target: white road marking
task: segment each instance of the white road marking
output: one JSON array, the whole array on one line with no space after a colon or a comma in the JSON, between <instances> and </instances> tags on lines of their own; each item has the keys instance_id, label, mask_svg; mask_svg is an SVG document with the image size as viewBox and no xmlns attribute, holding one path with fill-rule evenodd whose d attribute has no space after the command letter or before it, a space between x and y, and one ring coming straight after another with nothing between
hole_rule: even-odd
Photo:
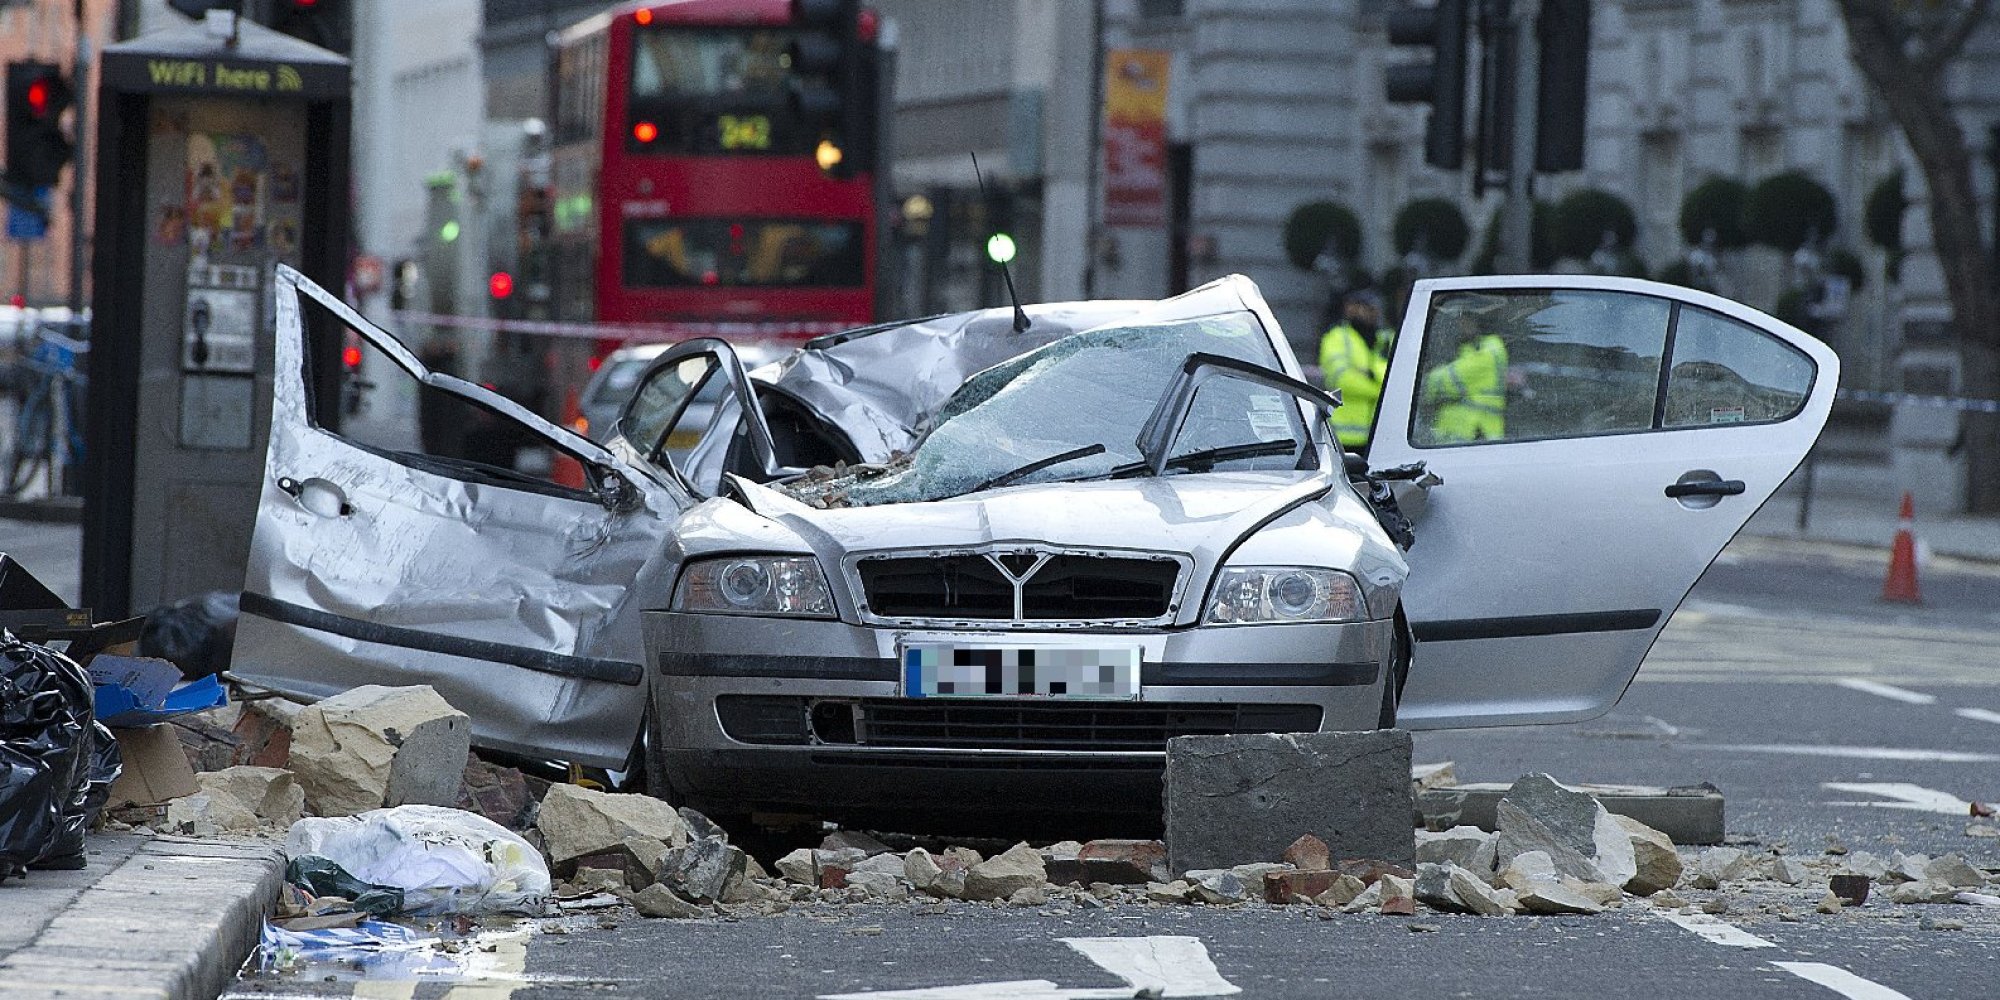
<instances>
[{"instance_id":1,"label":"white road marking","mask_svg":"<svg viewBox=\"0 0 2000 1000\"><path fill-rule=\"evenodd\" d=\"M1044 980L1026 980L967 984L955 986L893 991L875 991L849 994L823 995L818 1000L1069 1000L1076 992L1061 989L1052 982ZM1129 996L1131 991L1123 991L1120 995Z\"/></svg>"},{"instance_id":2,"label":"white road marking","mask_svg":"<svg viewBox=\"0 0 2000 1000\"><path fill-rule=\"evenodd\" d=\"M1749 949L1776 947L1773 943L1749 933L1734 925L1703 914L1666 914L1665 919L1713 943L1725 946Z\"/></svg>"},{"instance_id":3,"label":"white road marking","mask_svg":"<svg viewBox=\"0 0 2000 1000\"><path fill-rule=\"evenodd\" d=\"M1834 791L1880 796L1895 801L1834 802L1829 805L1878 807L1933 812L1950 815L1969 816L1970 803L1949 794L1908 783L1824 783L1822 787Z\"/></svg>"},{"instance_id":4,"label":"white road marking","mask_svg":"<svg viewBox=\"0 0 2000 1000\"><path fill-rule=\"evenodd\" d=\"M1972 720L2000 724L2000 712L1981 708L1960 708L1953 712L1960 717Z\"/></svg>"},{"instance_id":5,"label":"white road marking","mask_svg":"<svg viewBox=\"0 0 2000 1000\"><path fill-rule=\"evenodd\" d=\"M1222 978L1199 938L1180 936L1151 936L1123 938L1064 938L1062 942L1130 985L1120 988L1062 988L1047 980L1000 981L915 989L823 995L818 1000L1129 1000L1136 992L1147 991L1162 999L1225 996L1240 993L1241 989Z\"/></svg>"},{"instance_id":6,"label":"white road marking","mask_svg":"<svg viewBox=\"0 0 2000 1000\"><path fill-rule=\"evenodd\" d=\"M413 1000L419 983L414 980L365 980L355 983L351 995L356 1000Z\"/></svg>"},{"instance_id":7,"label":"white road marking","mask_svg":"<svg viewBox=\"0 0 2000 1000\"><path fill-rule=\"evenodd\" d=\"M1840 967L1814 962L1772 962L1773 965L1804 979L1832 990L1851 1000L1911 1000L1907 995L1856 975Z\"/></svg>"},{"instance_id":8,"label":"white road marking","mask_svg":"<svg viewBox=\"0 0 2000 1000\"><path fill-rule=\"evenodd\" d=\"M1111 973L1127 981L1134 991L1156 991L1161 998L1225 996L1240 993L1241 989L1222 978L1199 938L1182 936L1151 936L1118 938L1064 938L1065 943Z\"/></svg>"},{"instance_id":9,"label":"white road marking","mask_svg":"<svg viewBox=\"0 0 2000 1000\"><path fill-rule=\"evenodd\" d=\"M1860 678L1843 678L1836 681L1837 685L1848 689L1914 705L1928 705L1936 703L1937 699L1935 696Z\"/></svg>"},{"instance_id":10,"label":"white road marking","mask_svg":"<svg viewBox=\"0 0 2000 1000\"><path fill-rule=\"evenodd\" d=\"M472 947L462 981L444 994L443 1000L510 1000L516 991L529 985L523 977L529 940L533 933L533 926L524 924L506 931L479 935Z\"/></svg>"},{"instance_id":11,"label":"white road marking","mask_svg":"<svg viewBox=\"0 0 2000 1000\"><path fill-rule=\"evenodd\" d=\"M1924 749L1833 745L1770 744L1725 744L1719 745L1681 744L1684 748L1692 750L1714 750L1745 753L1789 754L1808 756L1950 763L2000 763L2000 754Z\"/></svg>"}]
</instances>

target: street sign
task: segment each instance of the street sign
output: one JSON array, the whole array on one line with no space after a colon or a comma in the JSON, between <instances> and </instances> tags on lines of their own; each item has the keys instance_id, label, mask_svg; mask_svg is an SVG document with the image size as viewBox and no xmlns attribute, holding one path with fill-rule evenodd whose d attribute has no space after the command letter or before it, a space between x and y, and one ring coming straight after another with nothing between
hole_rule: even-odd
<instances>
[{"instance_id":1,"label":"street sign","mask_svg":"<svg viewBox=\"0 0 2000 1000\"><path fill-rule=\"evenodd\" d=\"M7 238L21 241L38 240L46 237L48 210L51 200L51 188L39 187L32 190L32 198L43 210L38 214L18 204L9 202L6 229Z\"/></svg>"}]
</instances>

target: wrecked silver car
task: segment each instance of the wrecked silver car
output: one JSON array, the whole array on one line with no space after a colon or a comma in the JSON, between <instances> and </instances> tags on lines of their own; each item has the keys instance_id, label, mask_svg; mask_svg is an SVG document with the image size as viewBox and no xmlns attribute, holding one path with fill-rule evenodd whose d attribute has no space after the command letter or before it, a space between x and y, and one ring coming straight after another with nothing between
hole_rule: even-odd
<instances>
[{"instance_id":1,"label":"wrecked silver car","mask_svg":"<svg viewBox=\"0 0 2000 1000\"><path fill-rule=\"evenodd\" d=\"M1388 374L1368 455L1341 455L1326 425L1332 397L1309 384L1254 284L1232 276L1164 301L1072 303L956 314L829 335L751 373L719 339L678 344L654 361L602 447L474 385L426 370L410 351L292 271L279 272L277 411L234 659L239 676L309 696L366 683L430 683L473 718L478 742L502 750L642 772L648 789L716 815L1147 811L1156 805L1163 744L1174 735L1559 722L1601 715L1620 697L1660 629L1712 558L1796 467L1824 424L1839 369L1833 353L1804 333L1736 303L1673 285L1591 276L1440 279L1418 283ZM478 404L582 465L583 486L552 484L501 469L360 445L312 425L306 407L301 303L329 311L428 388ZM1466 357L1503 358L1505 393L1469 437L1455 433ZM1429 469L1401 485L1419 542L1403 552L1388 468Z\"/></svg>"}]
</instances>

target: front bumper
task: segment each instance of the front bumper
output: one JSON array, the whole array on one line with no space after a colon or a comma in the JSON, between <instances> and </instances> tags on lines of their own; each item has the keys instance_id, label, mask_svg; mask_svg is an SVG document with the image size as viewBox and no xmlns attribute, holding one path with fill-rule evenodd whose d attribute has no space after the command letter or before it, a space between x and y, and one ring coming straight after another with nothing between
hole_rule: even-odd
<instances>
[{"instance_id":1,"label":"front bumper","mask_svg":"<svg viewBox=\"0 0 2000 1000\"><path fill-rule=\"evenodd\" d=\"M897 629L831 621L657 612L643 615L658 748L674 790L688 805L716 811L833 815L906 810L1157 813L1166 738L1191 733L1374 729L1385 684L1392 676L1393 622L1232 626L1150 631L1042 633ZM1142 645L1141 694L1137 702L1090 702L1043 699L903 698L899 649L904 642L1059 643L1077 646Z\"/></svg>"}]
</instances>

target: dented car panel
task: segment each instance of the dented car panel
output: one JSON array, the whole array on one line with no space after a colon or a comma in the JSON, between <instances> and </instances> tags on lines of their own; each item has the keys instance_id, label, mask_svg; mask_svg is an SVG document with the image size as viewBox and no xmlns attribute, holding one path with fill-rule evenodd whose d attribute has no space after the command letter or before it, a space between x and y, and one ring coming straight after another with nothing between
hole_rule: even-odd
<instances>
[{"instance_id":1,"label":"dented car panel","mask_svg":"<svg viewBox=\"0 0 2000 1000\"><path fill-rule=\"evenodd\" d=\"M616 459L608 451L480 388L427 370L401 344L289 269L279 268L274 418L233 660L235 672L249 682L310 698L365 684L430 684L470 717L481 745L607 766L623 766L643 712L645 681L637 608L662 592L675 524L688 499L676 489ZM314 426L308 409L301 296L333 313L417 380L493 408L596 469L599 484L585 491L502 483L439 463L380 453Z\"/></svg>"}]
</instances>

